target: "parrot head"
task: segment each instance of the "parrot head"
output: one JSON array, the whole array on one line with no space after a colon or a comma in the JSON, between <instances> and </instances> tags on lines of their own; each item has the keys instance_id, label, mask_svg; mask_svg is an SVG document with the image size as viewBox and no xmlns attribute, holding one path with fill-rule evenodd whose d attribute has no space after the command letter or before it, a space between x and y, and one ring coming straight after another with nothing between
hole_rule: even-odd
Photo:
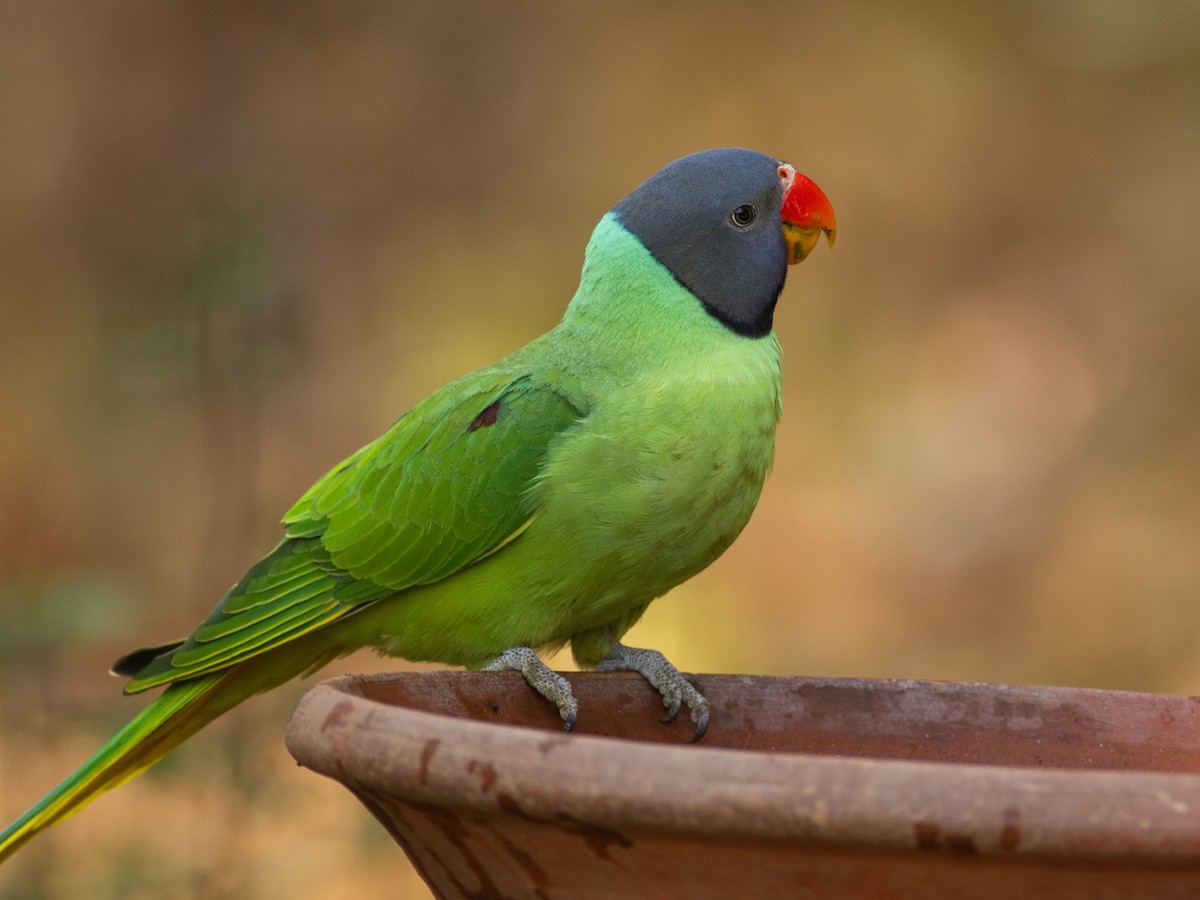
<instances>
[{"instance_id":1,"label":"parrot head","mask_svg":"<svg viewBox=\"0 0 1200 900\"><path fill-rule=\"evenodd\" d=\"M678 281L694 295L711 315L737 333L758 338L771 332L774 309L789 266L807 257L823 232L832 247L837 229L830 201L813 182L786 163L752 150L725 148L699 152L674 161L655 173L613 208L614 215Z\"/></svg>"}]
</instances>

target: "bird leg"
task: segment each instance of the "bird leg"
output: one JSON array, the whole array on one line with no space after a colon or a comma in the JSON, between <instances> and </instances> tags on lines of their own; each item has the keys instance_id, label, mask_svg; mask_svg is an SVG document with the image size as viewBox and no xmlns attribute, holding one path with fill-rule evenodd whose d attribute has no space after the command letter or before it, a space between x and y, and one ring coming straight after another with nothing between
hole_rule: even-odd
<instances>
[{"instance_id":1,"label":"bird leg","mask_svg":"<svg viewBox=\"0 0 1200 900\"><path fill-rule=\"evenodd\" d=\"M671 722L685 703L689 709L692 721L696 724L696 730L690 742L699 741L705 734L709 719L709 703L690 682L657 650L632 648L613 640L611 651L595 667L596 671L633 671L642 675L661 695L664 707L669 708L663 722Z\"/></svg>"},{"instance_id":2,"label":"bird leg","mask_svg":"<svg viewBox=\"0 0 1200 900\"><path fill-rule=\"evenodd\" d=\"M555 672L530 647L516 646L506 650L482 668L483 671L515 670L520 673L528 684L542 696L555 704L564 723L564 730L570 732L574 727L577 715L578 705L569 683L562 676Z\"/></svg>"}]
</instances>

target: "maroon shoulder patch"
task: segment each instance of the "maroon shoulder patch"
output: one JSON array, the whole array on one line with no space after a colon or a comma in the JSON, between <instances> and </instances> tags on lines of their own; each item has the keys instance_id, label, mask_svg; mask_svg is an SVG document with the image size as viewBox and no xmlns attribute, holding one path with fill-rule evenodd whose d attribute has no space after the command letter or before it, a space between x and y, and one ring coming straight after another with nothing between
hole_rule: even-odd
<instances>
[{"instance_id":1,"label":"maroon shoulder patch","mask_svg":"<svg viewBox=\"0 0 1200 900\"><path fill-rule=\"evenodd\" d=\"M495 424L497 420L500 402L498 399L483 410L472 420L468 426L468 432L472 432L482 427L488 427Z\"/></svg>"}]
</instances>

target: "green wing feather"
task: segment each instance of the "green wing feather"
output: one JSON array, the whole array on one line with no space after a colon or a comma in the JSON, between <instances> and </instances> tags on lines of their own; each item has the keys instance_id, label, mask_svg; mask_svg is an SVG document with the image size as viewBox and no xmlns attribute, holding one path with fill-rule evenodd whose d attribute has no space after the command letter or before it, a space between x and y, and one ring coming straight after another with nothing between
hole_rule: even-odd
<instances>
[{"instance_id":1,"label":"green wing feather","mask_svg":"<svg viewBox=\"0 0 1200 900\"><path fill-rule=\"evenodd\" d=\"M439 392L408 413L386 435L339 466L307 492L283 519L290 539L317 535L337 570L395 591L437 581L483 557L523 526L531 514L524 497L539 470L550 440L580 417L581 412L560 393L533 380L500 372L460 385L454 395Z\"/></svg>"},{"instance_id":2,"label":"green wing feather","mask_svg":"<svg viewBox=\"0 0 1200 900\"><path fill-rule=\"evenodd\" d=\"M534 513L526 499L553 438L578 420L582 412L556 389L510 368L494 367L463 377L411 409L382 436L353 455L316 483L284 517L285 539L238 582L190 637L149 662L124 688L131 693L223 669L323 627L371 603L410 587L441 580L491 553L520 533Z\"/></svg>"}]
</instances>

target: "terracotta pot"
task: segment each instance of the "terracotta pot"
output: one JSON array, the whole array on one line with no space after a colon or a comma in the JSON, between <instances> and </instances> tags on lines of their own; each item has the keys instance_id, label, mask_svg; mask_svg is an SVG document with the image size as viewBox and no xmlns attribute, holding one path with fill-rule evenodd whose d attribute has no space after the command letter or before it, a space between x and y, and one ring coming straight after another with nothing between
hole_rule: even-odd
<instances>
[{"instance_id":1,"label":"terracotta pot","mask_svg":"<svg viewBox=\"0 0 1200 900\"><path fill-rule=\"evenodd\" d=\"M341 678L318 685L303 698L288 727L288 747L299 763L344 783L388 829L438 895L445 897L831 897L1171 898L1200 896L1200 701L1196 698L1074 689L974 684L700 675L693 679L712 705L711 727L700 744L691 744L686 714L664 726L659 698L638 675L567 674L581 705L577 733L563 734L555 712L514 674L451 671Z\"/></svg>"}]
</instances>

